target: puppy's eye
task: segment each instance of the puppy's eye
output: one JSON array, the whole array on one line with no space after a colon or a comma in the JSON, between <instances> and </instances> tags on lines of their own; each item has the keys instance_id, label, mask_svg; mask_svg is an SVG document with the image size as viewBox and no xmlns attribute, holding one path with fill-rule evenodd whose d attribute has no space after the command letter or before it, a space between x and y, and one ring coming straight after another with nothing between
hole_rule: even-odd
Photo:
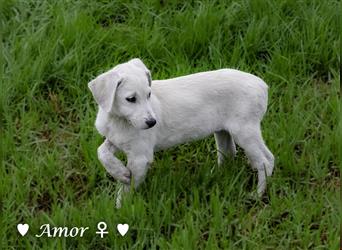
<instances>
[{"instance_id":1,"label":"puppy's eye","mask_svg":"<svg viewBox=\"0 0 342 250\"><path fill-rule=\"evenodd\" d=\"M151 97L151 93L150 91L147 97L149 99Z\"/></svg>"},{"instance_id":2,"label":"puppy's eye","mask_svg":"<svg viewBox=\"0 0 342 250\"><path fill-rule=\"evenodd\" d=\"M134 96L132 97L128 97L125 99L129 102L134 103L136 102L136 97Z\"/></svg>"}]
</instances>

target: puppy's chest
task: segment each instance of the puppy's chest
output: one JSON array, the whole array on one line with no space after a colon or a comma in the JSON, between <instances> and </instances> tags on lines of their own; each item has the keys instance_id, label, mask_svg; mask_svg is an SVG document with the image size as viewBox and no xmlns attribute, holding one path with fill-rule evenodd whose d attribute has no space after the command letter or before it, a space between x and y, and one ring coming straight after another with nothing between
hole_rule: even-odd
<instances>
[{"instance_id":1,"label":"puppy's chest","mask_svg":"<svg viewBox=\"0 0 342 250\"><path fill-rule=\"evenodd\" d=\"M131 128L129 125L113 119L110 119L110 117L104 117L103 119L99 119L103 117L99 116L96 122L96 127L100 134L110 141L120 150L127 154L136 153L146 153L150 154L151 150L153 152L154 141L150 131L144 131L146 130L141 131L136 129Z\"/></svg>"},{"instance_id":2,"label":"puppy's chest","mask_svg":"<svg viewBox=\"0 0 342 250\"><path fill-rule=\"evenodd\" d=\"M153 145L147 141L146 140L145 136L135 131L110 131L106 136L106 138L110 140L116 147L127 154L149 154L152 149L153 152Z\"/></svg>"},{"instance_id":3,"label":"puppy's chest","mask_svg":"<svg viewBox=\"0 0 342 250\"><path fill-rule=\"evenodd\" d=\"M125 151L129 150L130 146L132 143L132 138L134 138L134 134L127 129L124 128L126 127L118 122L116 122L108 117L104 117L98 116L96 123L96 127L100 133L102 135L108 139L110 141L118 148L123 151Z\"/></svg>"},{"instance_id":4,"label":"puppy's chest","mask_svg":"<svg viewBox=\"0 0 342 250\"><path fill-rule=\"evenodd\" d=\"M123 133L119 131L107 131L109 132L105 135L107 139L108 139L118 148L123 151L130 151L132 147L133 142L132 138L135 138L130 135L126 133Z\"/></svg>"}]
</instances>

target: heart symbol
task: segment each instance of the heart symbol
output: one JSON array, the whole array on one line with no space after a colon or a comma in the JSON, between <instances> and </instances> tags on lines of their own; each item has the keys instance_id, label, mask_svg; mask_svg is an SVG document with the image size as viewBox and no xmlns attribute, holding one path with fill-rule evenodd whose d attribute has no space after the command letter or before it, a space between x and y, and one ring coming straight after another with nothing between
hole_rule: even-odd
<instances>
[{"instance_id":1,"label":"heart symbol","mask_svg":"<svg viewBox=\"0 0 342 250\"><path fill-rule=\"evenodd\" d=\"M25 236L28 231L29 227L29 225L27 224L18 224L17 227L17 229L22 236Z\"/></svg>"},{"instance_id":2,"label":"heart symbol","mask_svg":"<svg viewBox=\"0 0 342 250\"><path fill-rule=\"evenodd\" d=\"M129 228L129 225L127 224L118 224L117 227L117 229L122 236L124 236L127 232Z\"/></svg>"}]
</instances>

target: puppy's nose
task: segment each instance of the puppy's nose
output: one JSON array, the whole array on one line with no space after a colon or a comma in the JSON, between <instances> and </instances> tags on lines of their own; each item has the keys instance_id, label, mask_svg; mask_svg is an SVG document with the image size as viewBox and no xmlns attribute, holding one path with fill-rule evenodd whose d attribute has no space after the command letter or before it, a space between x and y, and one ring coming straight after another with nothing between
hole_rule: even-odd
<instances>
[{"instance_id":1,"label":"puppy's nose","mask_svg":"<svg viewBox=\"0 0 342 250\"><path fill-rule=\"evenodd\" d=\"M153 118L150 119L145 122L148 126L149 128L153 127L156 123L156 120Z\"/></svg>"}]
</instances>

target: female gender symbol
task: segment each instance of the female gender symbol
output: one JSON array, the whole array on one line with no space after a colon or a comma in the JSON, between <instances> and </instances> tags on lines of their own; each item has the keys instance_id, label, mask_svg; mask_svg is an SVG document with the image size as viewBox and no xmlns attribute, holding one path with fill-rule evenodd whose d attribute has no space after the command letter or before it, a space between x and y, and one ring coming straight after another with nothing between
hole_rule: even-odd
<instances>
[{"instance_id":1,"label":"female gender symbol","mask_svg":"<svg viewBox=\"0 0 342 250\"><path fill-rule=\"evenodd\" d=\"M108 231L105 231L107 227L107 224L104 222L99 222L97 225L97 227L99 231L96 231L96 234L100 234L100 237L103 238L104 236L102 235L107 234L108 234Z\"/></svg>"}]
</instances>

